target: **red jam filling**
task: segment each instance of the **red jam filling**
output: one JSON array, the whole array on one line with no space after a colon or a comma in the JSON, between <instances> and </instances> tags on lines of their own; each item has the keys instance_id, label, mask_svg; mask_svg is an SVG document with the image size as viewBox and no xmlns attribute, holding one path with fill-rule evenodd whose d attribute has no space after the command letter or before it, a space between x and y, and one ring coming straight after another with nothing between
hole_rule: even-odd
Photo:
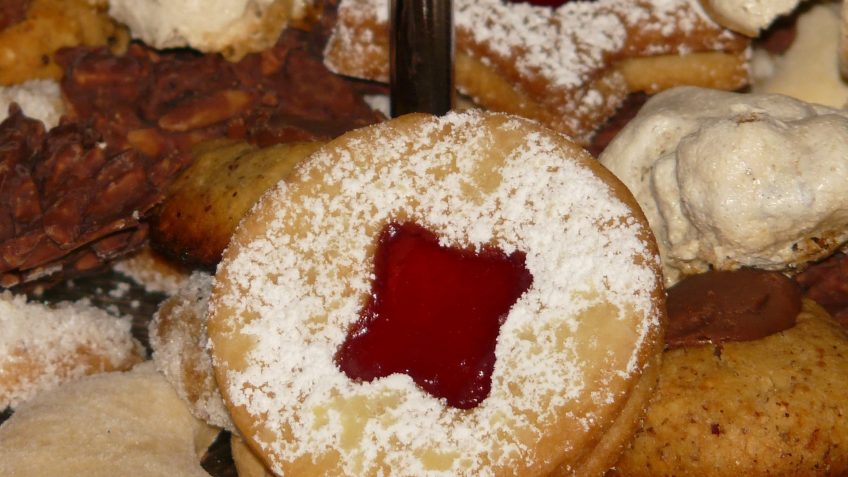
<instances>
[{"instance_id":1,"label":"red jam filling","mask_svg":"<svg viewBox=\"0 0 848 477\"><path fill-rule=\"evenodd\" d=\"M432 396L445 399L448 405L462 409L476 408L488 395L491 388L491 376L495 362L495 345L500 328L513 304L532 285L533 277L525 267L525 253L516 251L508 256L499 249L485 247L479 252L441 246L433 233L413 223L390 223L381 233L374 260L374 278L370 297L337 353L336 362L350 379L367 381L397 373L405 373Z\"/></svg>"}]
</instances>

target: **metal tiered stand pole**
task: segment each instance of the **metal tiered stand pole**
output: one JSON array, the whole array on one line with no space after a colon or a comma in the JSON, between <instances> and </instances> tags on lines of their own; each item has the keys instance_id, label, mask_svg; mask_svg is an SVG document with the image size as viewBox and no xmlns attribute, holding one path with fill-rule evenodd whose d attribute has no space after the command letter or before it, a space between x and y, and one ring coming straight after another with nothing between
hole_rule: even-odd
<instances>
[{"instance_id":1,"label":"metal tiered stand pole","mask_svg":"<svg viewBox=\"0 0 848 477\"><path fill-rule=\"evenodd\" d=\"M441 115L452 109L454 96L452 0L390 0L391 37L390 50L391 113L393 117L412 112L422 112Z\"/></svg>"}]
</instances>

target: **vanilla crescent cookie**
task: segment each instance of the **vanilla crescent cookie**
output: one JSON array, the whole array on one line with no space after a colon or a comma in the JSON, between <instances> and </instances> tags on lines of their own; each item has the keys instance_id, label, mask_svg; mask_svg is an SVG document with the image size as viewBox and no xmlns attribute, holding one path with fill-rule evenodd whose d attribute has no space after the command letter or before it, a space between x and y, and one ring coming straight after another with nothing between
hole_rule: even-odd
<instances>
[{"instance_id":1,"label":"vanilla crescent cookie","mask_svg":"<svg viewBox=\"0 0 848 477\"><path fill-rule=\"evenodd\" d=\"M455 73L457 89L487 109L515 114L537 120L586 144L592 134L623 102L628 92L646 90L651 93L679 84L690 84L723 89L738 89L747 83L747 38L737 35L713 22L696 0L619 0L575 1L553 8L500 0L458 0L453 3L456 44ZM340 74L385 82L389 77L389 0L342 0L339 6L338 19L325 49L325 62L330 70Z\"/></svg>"},{"instance_id":2,"label":"vanilla crescent cookie","mask_svg":"<svg viewBox=\"0 0 848 477\"><path fill-rule=\"evenodd\" d=\"M654 96L608 146L598 159L629 187L643 209L655 233L662 258L667 286L684 276L712 269L728 270L746 266L770 270L798 267L831 254L848 240L848 195L844 194L848 176L848 112L804 102L780 95L731 93L695 88L676 88Z\"/></svg>"},{"instance_id":3,"label":"vanilla crescent cookie","mask_svg":"<svg viewBox=\"0 0 848 477\"><path fill-rule=\"evenodd\" d=\"M89 377L50 391L21 406L0 428L0 475L11 477L26 476L51 477L81 476L92 477L111 477L117 475L131 475L135 477L159 477L168 475L184 477L210 477L200 464L201 457L220 431L194 418L166 381L150 363L143 363L127 372L111 372Z\"/></svg>"},{"instance_id":4,"label":"vanilla crescent cookie","mask_svg":"<svg viewBox=\"0 0 848 477\"><path fill-rule=\"evenodd\" d=\"M415 114L351 132L322 147L296 170L293 177L268 192L240 224L215 276L208 325L216 377L237 428L251 448L265 460L271 470L282 475L414 475L419 476L598 475L610 466L634 430L653 383L652 363L661 347L664 307L658 260L648 226L628 191L584 151L563 136L527 120L496 113L466 112L437 117ZM349 359L380 352L380 346L351 353L351 343L374 334L381 320L366 311L398 295L423 293L423 308L430 302L428 290L458 279L450 271L412 287L418 273L396 279L380 274L386 262L427 274L444 268L441 251L472 261L495 257L521 258L526 287L498 317L491 345L488 391L474 404L452 402L403 370L375 378L350 378ZM471 314L442 324L432 353L421 352L414 360L422 364L456 352L460 363L433 379L445 383L468 365L464 354L479 343L456 347L446 344L468 330ZM415 318L413 333L383 344L401 353L423 339L430 322L442 320L439 312L423 319L402 300L391 324L402 326ZM414 244L396 241L407 226L435 237L425 246L439 249L432 259L418 260ZM479 291L476 281L458 280L456 301ZM396 250L399 263L384 247L401 243ZM500 300L501 294L492 294L484 302Z\"/></svg>"}]
</instances>

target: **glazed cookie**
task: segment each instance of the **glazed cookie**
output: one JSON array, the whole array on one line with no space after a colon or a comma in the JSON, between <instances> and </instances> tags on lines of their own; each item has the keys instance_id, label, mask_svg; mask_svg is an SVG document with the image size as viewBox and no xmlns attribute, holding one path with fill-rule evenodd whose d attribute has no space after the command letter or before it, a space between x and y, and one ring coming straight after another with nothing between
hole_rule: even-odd
<instances>
[{"instance_id":1,"label":"glazed cookie","mask_svg":"<svg viewBox=\"0 0 848 477\"><path fill-rule=\"evenodd\" d=\"M627 185L641 205L656 236L668 286L688 274L701 273L711 269L726 270L745 266L773 270L796 268L832 254L848 240L848 197L844 192L848 174L848 112L814 104L779 95L731 93L683 86L652 97L602 153L599 160Z\"/></svg>"},{"instance_id":2,"label":"glazed cookie","mask_svg":"<svg viewBox=\"0 0 848 477\"><path fill-rule=\"evenodd\" d=\"M686 279L668 291L669 331L674 348L663 354L659 384L641 430L616 466L619 475L632 477L696 475L706 477L737 476L834 476L848 473L848 423L845 419L845 390L848 385L848 334L820 307L808 299L801 301L800 292L790 280L775 272L742 271L710 273L709 285L688 283L707 277L701 274ZM739 279L728 278L739 273L749 275Z\"/></svg>"},{"instance_id":3,"label":"glazed cookie","mask_svg":"<svg viewBox=\"0 0 848 477\"><path fill-rule=\"evenodd\" d=\"M586 153L563 136L523 119L493 113L469 112L442 116L410 115L344 135L323 147L297 169L292 177L266 194L239 226L215 277L208 326L217 380L238 430L273 472L283 475L539 476L552 474L598 475L610 466L633 431L653 383L645 372L658 352L664 312L657 257L648 227L628 191Z\"/></svg>"}]
</instances>

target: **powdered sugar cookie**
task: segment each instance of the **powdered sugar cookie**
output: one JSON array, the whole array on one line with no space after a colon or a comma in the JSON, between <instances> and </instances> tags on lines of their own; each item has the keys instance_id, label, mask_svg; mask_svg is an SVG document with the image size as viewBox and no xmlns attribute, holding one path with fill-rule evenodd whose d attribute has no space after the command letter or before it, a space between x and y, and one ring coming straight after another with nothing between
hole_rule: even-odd
<instances>
[{"instance_id":1,"label":"powdered sugar cookie","mask_svg":"<svg viewBox=\"0 0 848 477\"><path fill-rule=\"evenodd\" d=\"M658 351L664 313L657 258L648 227L628 191L586 153L564 137L525 120L499 114L468 112L444 116L410 115L344 135L316 152L288 180L265 195L238 228L215 277L208 326L217 380L234 421L246 441L274 472L284 475L413 475L417 476L599 474L612 463L621 445L632 433L652 383L638 380Z\"/></svg>"},{"instance_id":2,"label":"powdered sugar cookie","mask_svg":"<svg viewBox=\"0 0 848 477\"><path fill-rule=\"evenodd\" d=\"M697 0L623 0L569 1L556 8L502 0L458 0L453 3L456 43L455 74L457 89L488 110L507 112L536 120L583 143L622 105L628 92L645 91L652 93L681 84L735 90L747 84L747 38L733 33L712 21ZM342 0L339 5L338 18L324 52L325 63L334 73L386 82L389 78L389 0Z\"/></svg>"},{"instance_id":3,"label":"powdered sugar cookie","mask_svg":"<svg viewBox=\"0 0 848 477\"><path fill-rule=\"evenodd\" d=\"M150 324L149 331L150 343L153 350L153 360L157 368L171 384L182 399L186 401L193 415L212 425L233 431L233 426L222 400L213 375L212 364L207 348L208 338L206 330L207 309L208 299L211 292L211 276L203 272L193 272L175 295L162 302Z\"/></svg>"},{"instance_id":4,"label":"powdered sugar cookie","mask_svg":"<svg viewBox=\"0 0 848 477\"><path fill-rule=\"evenodd\" d=\"M63 302L52 307L36 302L28 302L24 296L5 291L0 294L0 410L10 406L14 407L41 392L56 387L65 382L100 372L128 369L142 360L144 353L140 343L131 336L131 322L129 318L118 318L85 303Z\"/></svg>"}]
</instances>

